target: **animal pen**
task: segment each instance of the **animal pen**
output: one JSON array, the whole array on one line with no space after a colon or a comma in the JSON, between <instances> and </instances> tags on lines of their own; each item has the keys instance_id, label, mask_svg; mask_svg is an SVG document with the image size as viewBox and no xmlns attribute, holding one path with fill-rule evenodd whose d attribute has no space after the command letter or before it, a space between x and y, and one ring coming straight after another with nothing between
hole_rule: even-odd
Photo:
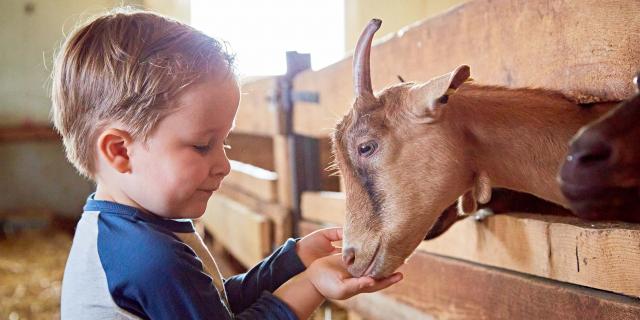
<instances>
[{"instance_id":1,"label":"animal pen","mask_svg":"<svg viewBox=\"0 0 640 320\"><path fill-rule=\"evenodd\" d=\"M594 222L572 217L513 212L489 217L481 221L466 218L435 239L423 241L401 270L406 277L400 283L380 292L361 295L339 303L350 312L367 319L461 318L468 319L638 319L640 315L640 225L620 222ZM556 90L581 104L621 101L633 93L631 80L640 66L640 7L635 1L544 1L501 0L469 2L445 14L412 25L374 44L371 54L373 88L381 88L398 83L398 77L421 83L463 64L471 66L471 78L481 83L512 88L529 87ZM230 138L232 170L216 196L210 199L203 221L205 228L224 249L247 268L263 258L288 237L304 235L322 227L345 224L345 189L339 178L326 169L332 162L330 139L331 131L353 103L351 57L320 70L312 71L308 55L291 52L287 54L288 72L283 76L264 78L243 84L241 104L237 117L237 126Z\"/></svg>"}]
</instances>

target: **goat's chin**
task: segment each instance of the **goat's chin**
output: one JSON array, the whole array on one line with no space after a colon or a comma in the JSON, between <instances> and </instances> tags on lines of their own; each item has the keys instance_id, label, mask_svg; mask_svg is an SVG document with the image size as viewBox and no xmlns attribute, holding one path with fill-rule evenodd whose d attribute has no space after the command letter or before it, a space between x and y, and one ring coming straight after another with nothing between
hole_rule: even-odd
<instances>
[{"instance_id":1,"label":"goat's chin","mask_svg":"<svg viewBox=\"0 0 640 320\"><path fill-rule=\"evenodd\" d=\"M401 257L397 257L394 259L389 258L382 260L384 259L377 259L371 270L367 275L372 277L376 279L384 278L389 276L392 274L400 267L405 263L406 259Z\"/></svg>"},{"instance_id":2,"label":"goat's chin","mask_svg":"<svg viewBox=\"0 0 640 320\"><path fill-rule=\"evenodd\" d=\"M374 253L367 256L361 256L360 259L356 259L355 263L348 268L348 270L354 277L369 276L378 279L386 277L394 273L399 267L403 265L407 258L410 256L411 252L405 255L401 254L399 256L397 251L390 250L381 243L380 247L376 247Z\"/></svg>"}]
</instances>

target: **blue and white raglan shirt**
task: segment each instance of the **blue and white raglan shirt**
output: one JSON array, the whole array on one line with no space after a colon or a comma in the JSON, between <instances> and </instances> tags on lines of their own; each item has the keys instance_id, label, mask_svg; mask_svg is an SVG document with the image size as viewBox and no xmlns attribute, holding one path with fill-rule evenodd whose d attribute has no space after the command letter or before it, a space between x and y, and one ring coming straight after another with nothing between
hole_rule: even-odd
<instances>
[{"instance_id":1,"label":"blue and white raglan shirt","mask_svg":"<svg viewBox=\"0 0 640 320\"><path fill-rule=\"evenodd\" d=\"M246 273L223 280L212 256L195 230L191 221L163 219L129 206L107 201L95 200L93 193L88 199L76 230L63 278L61 304L61 319L298 319L287 305L271 293L281 285L305 269L295 250L295 240L291 239Z\"/></svg>"}]
</instances>

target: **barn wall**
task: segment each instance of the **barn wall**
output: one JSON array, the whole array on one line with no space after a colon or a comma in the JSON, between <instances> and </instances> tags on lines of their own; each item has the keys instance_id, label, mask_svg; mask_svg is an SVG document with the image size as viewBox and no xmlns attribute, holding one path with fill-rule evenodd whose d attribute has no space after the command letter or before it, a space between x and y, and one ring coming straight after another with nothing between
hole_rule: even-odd
<instances>
[{"instance_id":1,"label":"barn wall","mask_svg":"<svg viewBox=\"0 0 640 320\"><path fill-rule=\"evenodd\" d=\"M94 15L119 5L129 5L148 8L157 12L188 22L190 17L189 1L153 0L136 1L104 0L77 1L67 0L51 1L47 0L0 1L0 78L0 127L14 127L26 124L45 124L49 123L50 101L50 72L54 53L67 33L78 23ZM87 195L93 188L91 183L81 178L65 159L62 144L54 140L13 142L0 144L0 212L29 207L46 207L63 214L78 214Z\"/></svg>"}]
</instances>

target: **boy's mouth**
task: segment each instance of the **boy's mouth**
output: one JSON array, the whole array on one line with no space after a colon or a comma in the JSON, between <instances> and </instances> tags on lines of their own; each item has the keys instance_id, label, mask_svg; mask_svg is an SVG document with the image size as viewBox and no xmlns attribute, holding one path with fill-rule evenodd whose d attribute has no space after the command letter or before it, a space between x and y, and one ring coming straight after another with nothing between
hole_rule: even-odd
<instances>
[{"instance_id":1,"label":"boy's mouth","mask_svg":"<svg viewBox=\"0 0 640 320\"><path fill-rule=\"evenodd\" d=\"M211 193L215 192L218 188L216 187L214 188L207 188L197 189L197 191L199 191L211 194Z\"/></svg>"}]
</instances>

